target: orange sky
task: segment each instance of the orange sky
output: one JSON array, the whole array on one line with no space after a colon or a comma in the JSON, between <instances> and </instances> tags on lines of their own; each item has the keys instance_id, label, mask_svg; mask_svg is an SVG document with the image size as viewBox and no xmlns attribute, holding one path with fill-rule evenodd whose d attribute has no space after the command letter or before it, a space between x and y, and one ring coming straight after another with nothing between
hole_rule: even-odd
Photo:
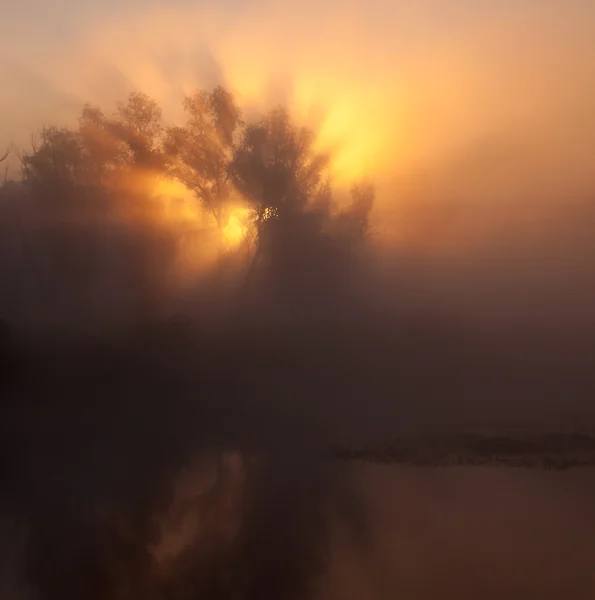
<instances>
[{"instance_id":1,"label":"orange sky","mask_svg":"<svg viewBox=\"0 0 595 600\"><path fill-rule=\"evenodd\" d=\"M159 99L172 123L181 117L181 98L197 86L207 87L222 82L236 92L249 115L279 102L288 106L296 118L319 129L321 148L334 149L334 171L340 184L364 175L372 176L388 190L401 190L421 173L435 177L434 185L460 196L486 195L497 198L556 190L586 189L593 183L592 168L595 157L595 53L595 9L586 1L523 0L480 6L466 0L451 3L375 0L319 3L261 0L248 4L230 0L217 3L180 1L139 3L91 2L82 7L72 0L61 0L61 10L49 10L38 0L29 0L27 9L14 5L0 26L0 82L3 108L0 114L0 145L11 139L24 144L31 130L46 122L74 123L84 100L109 106L137 88Z\"/></svg>"}]
</instances>

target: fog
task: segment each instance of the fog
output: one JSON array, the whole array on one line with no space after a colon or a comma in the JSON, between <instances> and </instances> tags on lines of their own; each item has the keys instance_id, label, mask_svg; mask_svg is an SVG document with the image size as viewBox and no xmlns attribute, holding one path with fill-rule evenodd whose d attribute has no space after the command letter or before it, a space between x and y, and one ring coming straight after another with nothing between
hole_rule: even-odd
<instances>
[{"instance_id":1,"label":"fog","mask_svg":"<svg viewBox=\"0 0 595 600\"><path fill-rule=\"evenodd\" d=\"M595 88L591 6L577 0L568 7L528 1L494 7L408 3L268 3L86 5L65 2L61 12L33 2L10 6L0 26L0 147L9 149L0 197L0 451L2 470L2 593L15 598L188 598L435 597L439 593L471 597L589 597L594 587L584 562L591 554L588 475L485 469L416 469L339 464L325 454L330 446L357 447L410 437L465 433L592 432L595 418L592 360L595 320L595 179L595 113L589 102ZM563 549L578 555L570 561L557 560Z\"/></svg>"},{"instance_id":2,"label":"fog","mask_svg":"<svg viewBox=\"0 0 595 600\"><path fill-rule=\"evenodd\" d=\"M430 599L442 597L531 599L538 598L591 598L595 584L590 563L593 553L592 472L571 472L554 475L539 471L463 468L443 470L390 467L372 467L368 465L356 473L371 517L367 523L374 543L365 553L354 551L344 530L336 526L333 537L333 559L328 576L320 590L319 598L411 598Z\"/></svg>"}]
</instances>

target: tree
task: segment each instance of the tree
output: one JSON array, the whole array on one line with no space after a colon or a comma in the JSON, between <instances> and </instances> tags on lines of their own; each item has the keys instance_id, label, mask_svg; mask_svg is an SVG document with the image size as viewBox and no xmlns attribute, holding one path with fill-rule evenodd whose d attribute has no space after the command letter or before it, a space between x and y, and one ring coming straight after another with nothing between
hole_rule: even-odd
<instances>
[{"instance_id":1,"label":"tree","mask_svg":"<svg viewBox=\"0 0 595 600\"><path fill-rule=\"evenodd\" d=\"M96 174L99 181L105 183L108 175L126 166L128 159L125 148L119 139L113 135L108 121L101 109L85 104L79 122L79 132L90 166Z\"/></svg>"},{"instance_id":2,"label":"tree","mask_svg":"<svg viewBox=\"0 0 595 600\"><path fill-rule=\"evenodd\" d=\"M366 237L370 231L370 213L373 207L375 198L375 190L373 184L365 179L354 184L351 189L352 204L340 215L339 220L348 233L357 238L362 239Z\"/></svg>"},{"instance_id":3,"label":"tree","mask_svg":"<svg viewBox=\"0 0 595 600\"><path fill-rule=\"evenodd\" d=\"M162 121L162 111L155 100L142 93L132 92L125 103L118 103L116 112L112 118L107 118L101 109L86 104L79 122L79 130L85 150L91 163L102 176L119 169L139 168L160 171L163 167L163 159L161 149Z\"/></svg>"},{"instance_id":4,"label":"tree","mask_svg":"<svg viewBox=\"0 0 595 600\"><path fill-rule=\"evenodd\" d=\"M313 132L296 126L283 108L276 108L255 123L247 126L235 152L231 167L232 181L254 211L253 236L256 245L246 280L247 284L257 278L287 297L309 297L318 301L323 293L339 283L338 278L345 274L347 254L353 244L362 239L367 231L368 216L373 204L374 194L372 186L358 183L352 190L353 203L346 211L340 211L334 204L328 171L329 157L315 150L315 136Z\"/></svg>"},{"instance_id":5,"label":"tree","mask_svg":"<svg viewBox=\"0 0 595 600\"><path fill-rule=\"evenodd\" d=\"M234 156L232 166L232 176L234 183L255 211L259 225L264 225L273 215L278 219L283 219L287 216L303 210L310 199L324 189L324 170L328 163L328 157L313 150L314 136L312 132L304 128L299 128L294 125L285 110L279 107L271 111L260 120L247 126Z\"/></svg>"},{"instance_id":6,"label":"tree","mask_svg":"<svg viewBox=\"0 0 595 600\"><path fill-rule=\"evenodd\" d=\"M162 117L162 111L157 102L145 94L133 91L129 96L127 102L118 104L116 118L108 125L117 139L121 140L126 146L133 164L140 167L157 168L161 166L160 139L163 129L161 121Z\"/></svg>"},{"instance_id":7,"label":"tree","mask_svg":"<svg viewBox=\"0 0 595 600\"><path fill-rule=\"evenodd\" d=\"M234 152L236 132L242 124L241 113L232 95L219 86L210 92L198 91L184 99L184 108L187 115L187 121L183 127L172 127L167 130L163 147L168 157L168 173L186 185L195 195L201 205L205 207L215 220L218 228L222 229L225 223L225 211L232 189L229 177L229 164Z\"/></svg>"},{"instance_id":8,"label":"tree","mask_svg":"<svg viewBox=\"0 0 595 600\"><path fill-rule=\"evenodd\" d=\"M35 184L72 184L87 181L88 170L84 157L84 151L81 139L77 132L68 129L51 126L42 128L38 133L33 135L31 141L31 150L21 153L20 157L23 170L23 179L27 182Z\"/></svg>"}]
</instances>

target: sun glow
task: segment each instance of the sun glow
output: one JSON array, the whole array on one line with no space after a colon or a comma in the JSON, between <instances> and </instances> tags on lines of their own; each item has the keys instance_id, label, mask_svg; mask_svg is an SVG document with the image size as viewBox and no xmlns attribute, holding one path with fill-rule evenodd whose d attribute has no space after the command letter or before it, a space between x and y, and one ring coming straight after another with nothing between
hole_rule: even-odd
<instances>
[{"instance_id":1,"label":"sun glow","mask_svg":"<svg viewBox=\"0 0 595 600\"><path fill-rule=\"evenodd\" d=\"M298 124L307 126L317 134L317 150L330 153L330 169L335 183L348 186L363 176L373 177L387 165L405 158L391 148L394 137L387 132L399 131L402 150L410 146L403 140L408 84L395 74L387 84L384 71L356 54L350 54L348 62L341 54L345 45L327 39L323 45L309 41L309 46L289 60L287 43L279 27L260 21L238 28L228 25L229 31L216 36L213 32L222 30L216 14L206 14L200 11L181 17L176 11L148 11L145 16L124 27L121 20L107 24L88 38L93 54L114 65L128 78L135 88L148 94L161 104L167 121L176 123L183 119L182 97L197 88L207 89L223 80L227 88L235 94L247 120L257 118L274 106L283 105ZM129 42L131 31L137 41L132 51ZM270 52L271 45L279 47L278 57ZM328 37L328 29L320 22L319 25Z\"/></svg>"},{"instance_id":2,"label":"sun glow","mask_svg":"<svg viewBox=\"0 0 595 600\"><path fill-rule=\"evenodd\" d=\"M223 236L229 246L233 248L239 245L243 242L247 240L248 232L248 225L247 221L250 215L251 210L247 208L233 208L228 218L227 223L222 229Z\"/></svg>"},{"instance_id":3,"label":"sun glow","mask_svg":"<svg viewBox=\"0 0 595 600\"><path fill-rule=\"evenodd\" d=\"M235 248L248 239L249 224L250 216L253 211L245 206L237 205L226 209L225 214L224 225L219 229L215 217L204 207L200 203L193 193L183 184L175 180L160 177L152 185L152 197L156 201L155 206L158 212L158 217L162 222L177 226L187 226L191 229L200 230L203 235L207 234L214 239L218 238L223 240L228 248Z\"/></svg>"},{"instance_id":4,"label":"sun glow","mask_svg":"<svg viewBox=\"0 0 595 600\"><path fill-rule=\"evenodd\" d=\"M172 179L159 178L153 189L153 196L158 199L163 209L163 218L168 221L181 222L197 222L203 220L201 216L201 210L195 198L190 190L180 182Z\"/></svg>"},{"instance_id":5,"label":"sun glow","mask_svg":"<svg viewBox=\"0 0 595 600\"><path fill-rule=\"evenodd\" d=\"M249 241L250 221L253 210L241 204L239 199L224 209L223 225L218 225L217 220L212 213L203 206L193 193L183 184L174 180L161 177L151 182L153 201L147 211L162 224L175 230L178 238L178 259L179 267L184 274L190 275L213 265L221 255L240 248L244 242Z\"/></svg>"}]
</instances>

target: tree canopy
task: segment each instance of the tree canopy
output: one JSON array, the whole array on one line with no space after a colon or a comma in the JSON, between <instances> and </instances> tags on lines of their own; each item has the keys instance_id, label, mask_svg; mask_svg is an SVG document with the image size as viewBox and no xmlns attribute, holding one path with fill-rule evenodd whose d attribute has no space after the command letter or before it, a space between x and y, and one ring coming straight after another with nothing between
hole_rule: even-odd
<instances>
[{"instance_id":1,"label":"tree canopy","mask_svg":"<svg viewBox=\"0 0 595 600\"><path fill-rule=\"evenodd\" d=\"M374 198L374 188L366 182L353 185L351 205L339 207L334 199L329 155L317 150L315 132L295 124L285 109L277 106L254 121L246 122L233 95L220 86L210 91L198 90L184 99L185 121L179 125L165 125L160 105L146 95L134 91L110 116L97 106L85 105L76 129L45 126L32 137L31 147L18 153L22 164L21 186L31 198L32 203L41 204L51 219L52 206L67 205L72 217L80 210L122 204L122 195L150 193L154 182L160 179L182 184L194 198L197 208L211 220L221 240L233 217L243 241L234 250L247 257L243 287L253 287L258 280L261 290L280 292L286 299L300 295L322 295L337 284L349 255L367 237L368 221ZM147 181L143 186L129 187L133 181Z\"/></svg>"}]
</instances>

